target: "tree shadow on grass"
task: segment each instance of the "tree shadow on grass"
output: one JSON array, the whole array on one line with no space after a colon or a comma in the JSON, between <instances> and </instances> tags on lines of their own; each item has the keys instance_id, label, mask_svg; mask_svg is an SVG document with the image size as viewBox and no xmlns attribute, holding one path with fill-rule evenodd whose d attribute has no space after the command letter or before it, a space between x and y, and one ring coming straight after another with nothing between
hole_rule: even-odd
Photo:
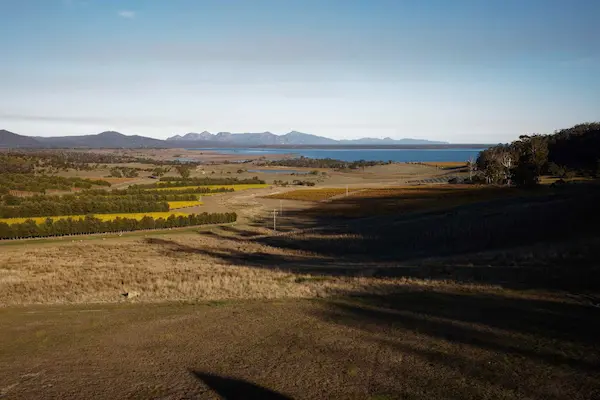
<instances>
[{"instance_id":1,"label":"tree shadow on grass","mask_svg":"<svg viewBox=\"0 0 600 400\"><path fill-rule=\"evenodd\" d=\"M347 218L331 224L331 216L318 207L313 210L288 211L288 217L299 221L299 228L316 225L323 229L286 234L262 235L239 228L227 228L222 237L217 230L209 235L214 237L267 246L275 251L250 252L243 247L197 247L154 239L147 241L152 244L162 244L166 253L193 253L211 256L227 264L269 269L277 268L303 274L393 277L445 280L496 285L518 289L542 289L578 291L598 291L600 287L600 266L597 261L600 257L597 228L600 223L600 214L597 210L600 194L595 187L520 198L506 198L434 211L354 219ZM356 208L376 211L377 203L373 203L373 199L351 198L349 202ZM439 193L453 192L442 188Z\"/></svg>"},{"instance_id":2,"label":"tree shadow on grass","mask_svg":"<svg viewBox=\"0 0 600 400\"><path fill-rule=\"evenodd\" d=\"M318 312L318 316L330 323L363 331L375 342L400 354L408 354L428 364L427 372L439 387L477 380L489 388L501 386L517 394L514 398L593 398L600 384L600 349L597 344L600 328L595 322L600 315L600 309L584 304L525 298L510 297L497 294L446 292L430 290L406 290L401 292L379 296L357 295L349 299L332 302L331 307ZM448 370L454 377L448 382L441 382L448 378ZM465 383L461 390L466 390L470 384ZM445 399L449 393L442 393Z\"/></svg>"},{"instance_id":3,"label":"tree shadow on grass","mask_svg":"<svg viewBox=\"0 0 600 400\"><path fill-rule=\"evenodd\" d=\"M246 381L239 379L230 378L202 372L194 371L190 371L194 377L208 386L222 398L226 400L255 400L290 400L292 398Z\"/></svg>"}]
</instances>

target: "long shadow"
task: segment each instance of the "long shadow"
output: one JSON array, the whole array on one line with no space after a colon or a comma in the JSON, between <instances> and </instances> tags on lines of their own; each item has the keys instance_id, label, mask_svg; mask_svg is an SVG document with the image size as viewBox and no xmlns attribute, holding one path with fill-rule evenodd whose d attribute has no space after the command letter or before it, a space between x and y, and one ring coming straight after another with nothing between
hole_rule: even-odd
<instances>
[{"instance_id":1,"label":"long shadow","mask_svg":"<svg viewBox=\"0 0 600 400\"><path fill-rule=\"evenodd\" d=\"M383 260L403 261L425 257L445 256L526 245L551 240L559 240L594 233L600 218L600 213L596 210L600 195L581 197L550 196L541 198L505 199L418 214L398 212L387 216L352 220L347 219L337 226L327 230L331 240L278 236L260 238L262 244L301 250L313 250L337 257L347 256ZM359 198L343 202L344 206L377 214L377 200ZM315 207L310 215L304 217L315 220L322 219L324 227L335 221L327 208ZM339 238L335 236L343 233L356 235L350 238Z\"/></svg>"},{"instance_id":2,"label":"long shadow","mask_svg":"<svg viewBox=\"0 0 600 400\"><path fill-rule=\"evenodd\" d=\"M466 378L482 380L491 386L500 385L522 393L522 397L556 398L592 398L593 388L600 384L600 349L596 343L600 333L600 325L595 323L600 315L600 309L583 304L490 295L410 290L383 296L359 296L334 302L330 308L318 312L318 316L331 323L360 330L370 334L373 341L402 354L411 354L429 362L434 371L441 366L457 371ZM554 376L569 383L560 388L565 394L544 397L531 382L538 379L543 386ZM580 393L567 393L569 387L579 388ZM522 370L516 379L512 371ZM491 364L484 360L499 361Z\"/></svg>"},{"instance_id":3,"label":"long shadow","mask_svg":"<svg viewBox=\"0 0 600 400\"><path fill-rule=\"evenodd\" d=\"M563 258L561 263L554 265L537 265L528 259L525 265L516 266L504 265L494 265L494 260L483 259L483 265L452 265L453 260L444 259L434 260L430 266L423 262L412 265L396 265L374 261L368 258L353 258L340 257L283 255L266 252L248 252L227 248L210 248L185 245L169 240L154 238L146 238L147 243L162 246L162 251L167 255L175 255L179 253L200 254L215 258L229 265L240 265L264 269L278 269L294 273L336 277L345 276L366 276L380 278L412 278L430 280L449 280L468 283L491 284L514 289L542 289L596 292L600 284L600 270L596 264L589 264L598 257L583 252L575 254L573 259ZM352 249L365 244L358 242ZM586 250L597 250L597 246ZM585 254L588 258L581 259ZM468 258L471 263L474 259Z\"/></svg>"},{"instance_id":4,"label":"long shadow","mask_svg":"<svg viewBox=\"0 0 600 400\"><path fill-rule=\"evenodd\" d=\"M191 371L192 375L209 387L225 400L244 400L248 399L279 400L290 400L292 398L246 381L239 379L230 378L202 372L195 371Z\"/></svg>"},{"instance_id":5,"label":"long shadow","mask_svg":"<svg viewBox=\"0 0 600 400\"><path fill-rule=\"evenodd\" d=\"M596 227L600 225L600 191L597 185L583 185L559 191L546 191L533 195L497 199L445 209L415 213L399 211L392 215L377 216L377 204L382 198L344 198L341 205L373 213L375 217L359 218L339 218L329 213L327 206L297 211L288 210L286 216L288 223L283 229L314 227L324 227L313 233L274 235L260 235L237 228L230 228L224 238L261 244L282 250L296 250L313 256L292 256L277 252L251 253L233 248L204 248L180 245L174 242L162 242L166 251L204 254L220 259L229 264L271 269L280 268L293 272L326 275L360 275L452 280L490 284L519 289L550 289L595 291L600 289L600 246L594 244L600 239ZM443 203L444 196L453 196L451 189L439 188L424 196ZM262 226L269 226L270 221L267 217ZM392 196L389 200L398 202L398 198ZM494 194L493 190L482 197ZM212 236L220 236L217 230Z\"/></svg>"}]
</instances>

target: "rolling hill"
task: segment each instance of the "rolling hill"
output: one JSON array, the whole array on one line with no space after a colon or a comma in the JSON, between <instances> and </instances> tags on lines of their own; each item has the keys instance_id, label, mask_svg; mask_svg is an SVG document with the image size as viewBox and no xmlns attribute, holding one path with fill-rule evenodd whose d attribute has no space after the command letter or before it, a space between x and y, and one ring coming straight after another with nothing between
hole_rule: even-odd
<instances>
[{"instance_id":1,"label":"rolling hill","mask_svg":"<svg viewBox=\"0 0 600 400\"><path fill-rule=\"evenodd\" d=\"M36 147L40 147L42 144L35 139L31 137L16 134L12 132L5 130L0 130L0 148L21 148L25 147L29 148Z\"/></svg>"}]
</instances>

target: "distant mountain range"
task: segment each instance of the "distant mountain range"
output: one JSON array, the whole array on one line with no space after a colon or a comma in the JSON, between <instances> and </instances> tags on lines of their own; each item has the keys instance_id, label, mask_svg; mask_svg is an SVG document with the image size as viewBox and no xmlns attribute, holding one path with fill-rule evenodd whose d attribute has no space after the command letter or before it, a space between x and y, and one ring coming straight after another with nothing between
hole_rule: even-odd
<instances>
[{"instance_id":1,"label":"distant mountain range","mask_svg":"<svg viewBox=\"0 0 600 400\"><path fill-rule=\"evenodd\" d=\"M176 135L165 140L151 138L135 135L128 136L118 132L108 131L97 134L76 136L42 137L32 137L21 135L5 130L0 130L0 147L7 148L174 148L197 147L221 147L225 146L240 147L275 146L363 145L438 145L449 144L445 142L414 139L404 139L396 140L389 138L382 139L372 138L367 138L352 140L336 140L324 137L293 131L283 135L277 135L269 132L257 133L237 133L221 132L214 134L205 131L201 133L188 133L184 135Z\"/></svg>"},{"instance_id":2,"label":"distant mountain range","mask_svg":"<svg viewBox=\"0 0 600 400\"><path fill-rule=\"evenodd\" d=\"M296 131L293 131L283 135L277 135L270 132L254 133L238 133L220 132L215 134L205 131L201 133L189 133L182 136L176 135L167 139L167 141L200 141L215 142L240 146L250 146L303 145L347 145L362 144L397 145L408 144L412 145L421 144L449 144L445 142L414 139L404 139L396 140L389 138L380 139L376 138L365 138L353 140L336 140L328 138Z\"/></svg>"}]
</instances>

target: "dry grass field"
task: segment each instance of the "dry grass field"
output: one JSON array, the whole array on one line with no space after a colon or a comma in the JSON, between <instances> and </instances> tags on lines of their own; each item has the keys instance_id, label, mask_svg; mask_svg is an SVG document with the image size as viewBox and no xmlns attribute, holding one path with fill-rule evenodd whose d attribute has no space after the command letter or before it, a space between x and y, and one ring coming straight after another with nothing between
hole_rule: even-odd
<instances>
[{"instance_id":1,"label":"dry grass field","mask_svg":"<svg viewBox=\"0 0 600 400\"><path fill-rule=\"evenodd\" d=\"M342 214L353 217L375 215L382 213L393 213L405 211L425 211L437 208L448 208L456 206L512 196L521 196L527 193L510 188L470 185L451 185L438 184L434 185L366 187L348 187L348 197L344 196L347 188L333 188L299 189L272 194L264 197L271 199L310 201L317 202L334 198L327 208L327 212L332 210L338 215Z\"/></svg>"},{"instance_id":2,"label":"dry grass field","mask_svg":"<svg viewBox=\"0 0 600 400\"><path fill-rule=\"evenodd\" d=\"M410 212L423 212L444 209L498 199L532 195L535 194L520 191L512 188L469 185L447 185L427 185L377 188L366 188L354 191L348 197L342 196L313 209L313 213L323 213L331 216L355 218L389 214L394 214Z\"/></svg>"},{"instance_id":3,"label":"dry grass field","mask_svg":"<svg viewBox=\"0 0 600 400\"><path fill-rule=\"evenodd\" d=\"M435 285L417 280L413 282L402 279L365 279L358 269L365 264L346 266L346 268L355 268L359 276L323 278L313 276L309 273L301 274L286 272L289 262L308 266L317 264L332 265L335 260L305 251L282 249L250 241L242 241L232 237L192 234L154 234L141 239L67 243L35 248L21 246L3 247L0 256L0 306L31 304L98 303L124 301L123 293L138 292L137 301L153 302L169 300L211 300L255 298L320 297L352 292L368 292L377 287L376 293L396 285L413 284ZM287 260L279 265L269 263L260 269L247 267L243 261L228 260L221 257L231 252L248 253L248 260L258 261L262 256L267 262L272 256Z\"/></svg>"},{"instance_id":4,"label":"dry grass field","mask_svg":"<svg viewBox=\"0 0 600 400\"><path fill-rule=\"evenodd\" d=\"M288 200L311 201L320 201L329 199L336 196L344 195L346 192L346 188L320 188L316 189L305 189L293 190L274 194L264 197L266 198ZM350 193L362 190L355 188L349 188L348 191Z\"/></svg>"},{"instance_id":5,"label":"dry grass field","mask_svg":"<svg viewBox=\"0 0 600 400\"><path fill-rule=\"evenodd\" d=\"M462 161L456 162L451 162L437 161L435 162L421 162L420 164L431 166L443 169L456 169L464 167L468 166L467 165L466 163Z\"/></svg>"}]
</instances>

